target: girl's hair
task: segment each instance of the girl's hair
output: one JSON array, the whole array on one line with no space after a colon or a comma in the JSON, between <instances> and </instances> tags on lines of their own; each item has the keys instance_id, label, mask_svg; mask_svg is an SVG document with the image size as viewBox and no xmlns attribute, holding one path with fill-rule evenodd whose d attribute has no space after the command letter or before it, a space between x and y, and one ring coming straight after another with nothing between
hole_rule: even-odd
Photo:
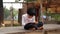
<instances>
[{"instance_id":1,"label":"girl's hair","mask_svg":"<svg viewBox=\"0 0 60 34\"><path fill-rule=\"evenodd\" d=\"M34 8L31 8L27 9L27 14L31 16L35 16L36 14L36 12Z\"/></svg>"}]
</instances>

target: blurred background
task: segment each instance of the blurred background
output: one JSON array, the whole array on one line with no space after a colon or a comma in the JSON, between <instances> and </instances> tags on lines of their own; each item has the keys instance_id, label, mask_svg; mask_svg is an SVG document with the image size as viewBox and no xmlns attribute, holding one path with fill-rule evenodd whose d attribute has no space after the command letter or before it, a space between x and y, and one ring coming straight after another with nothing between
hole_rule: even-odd
<instances>
[{"instance_id":1,"label":"blurred background","mask_svg":"<svg viewBox=\"0 0 60 34\"><path fill-rule=\"evenodd\" d=\"M28 8L32 8L33 7L36 10L36 21L41 21L44 22L44 24L57 24L60 25L60 0L0 0L0 27L11 27L11 26L14 27L14 26L21 26L22 25L22 15L26 13ZM60 30L58 32L57 31L54 31L54 32L53 31L49 32L49 34L60 34ZM53 27L52 25L49 25L49 26L52 26ZM48 25L46 27L48 26ZM44 17L44 18L43 17ZM54 26L55 26L55 25ZM57 26L56 27L57 27ZM55 32L56 32L56 33ZM35 33L34 34L35 34ZM39 34L40 34L40 33Z\"/></svg>"},{"instance_id":2,"label":"blurred background","mask_svg":"<svg viewBox=\"0 0 60 34\"><path fill-rule=\"evenodd\" d=\"M34 7L36 10L36 18L39 17L40 19L39 18L40 22L42 20L41 17L41 16L45 16L46 18L43 19L44 23L49 24L49 23L56 24L60 24L60 15L59 17L60 13L60 1L59 3L60 0L8 0L10 1L6 0L3 0L2 5L3 3L3 12L2 10L3 14L3 19L2 20L4 24L10 24L11 25L16 24L20 24L21 26L21 22L22 18L21 20L22 16L21 18L22 14L26 13L27 9L30 7Z\"/></svg>"}]
</instances>

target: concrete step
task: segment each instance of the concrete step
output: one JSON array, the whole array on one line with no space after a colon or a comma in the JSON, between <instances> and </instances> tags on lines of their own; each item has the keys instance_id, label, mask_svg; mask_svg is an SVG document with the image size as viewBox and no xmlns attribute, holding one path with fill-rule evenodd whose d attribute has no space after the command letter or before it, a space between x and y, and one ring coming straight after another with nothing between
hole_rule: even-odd
<instances>
[{"instance_id":1,"label":"concrete step","mask_svg":"<svg viewBox=\"0 0 60 34\"><path fill-rule=\"evenodd\" d=\"M23 26L13 27L4 27L0 28L0 34L31 34L29 33L33 34L31 33L37 34L42 33L40 34L44 34L44 32L45 31L46 31L45 34L46 32L50 32L59 30L60 32L60 25L56 24L44 24L43 28L44 27L45 28L41 31L42 30L33 31L29 30L31 31L27 30L24 30Z\"/></svg>"},{"instance_id":2,"label":"concrete step","mask_svg":"<svg viewBox=\"0 0 60 34\"><path fill-rule=\"evenodd\" d=\"M10 34L44 34L41 32L36 32L32 31L34 32L23 32L11 33L7 33Z\"/></svg>"}]
</instances>

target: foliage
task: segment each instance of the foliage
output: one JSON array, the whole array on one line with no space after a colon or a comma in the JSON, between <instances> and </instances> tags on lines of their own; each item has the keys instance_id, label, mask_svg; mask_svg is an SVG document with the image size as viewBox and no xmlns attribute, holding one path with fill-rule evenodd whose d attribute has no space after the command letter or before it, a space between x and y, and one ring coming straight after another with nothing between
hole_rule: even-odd
<instances>
[{"instance_id":1,"label":"foliage","mask_svg":"<svg viewBox=\"0 0 60 34\"><path fill-rule=\"evenodd\" d=\"M5 6L4 9L4 18L7 19L10 15L10 10L8 10ZM18 11L17 10L13 8L13 17L15 17L18 13Z\"/></svg>"},{"instance_id":2,"label":"foliage","mask_svg":"<svg viewBox=\"0 0 60 34\"><path fill-rule=\"evenodd\" d=\"M4 8L4 18L6 18L10 15L10 11L5 7Z\"/></svg>"},{"instance_id":3,"label":"foliage","mask_svg":"<svg viewBox=\"0 0 60 34\"><path fill-rule=\"evenodd\" d=\"M50 17L55 18L56 21L60 21L60 14L49 13L48 16L52 16Z\"/></svg>"},{"instance_id":4,"label":"foliage","mask_svg":"<svg viewBox=\"0 0 60 34\"><path fill-rule=\"evenodd\" d=\"M16 16L18 14L18 10L17 10L13 8L13 16Z\"/></svg>"}]
</instances>

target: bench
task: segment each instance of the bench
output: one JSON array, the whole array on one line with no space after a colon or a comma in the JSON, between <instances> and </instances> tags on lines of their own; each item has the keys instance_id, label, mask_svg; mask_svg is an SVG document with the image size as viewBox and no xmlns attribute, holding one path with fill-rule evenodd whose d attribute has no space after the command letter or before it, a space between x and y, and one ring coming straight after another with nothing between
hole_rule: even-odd
<instances>
[{"instance_id":1,"label":"bench","mask_svg":"<svg viewBox=\"0 0 60 34\"><path fill-rule=\"evenodd\" d=\"M1 30L0 31L2 31L6 33L7 34L41 34L39 33L44 34L48 34L49 31L55 31L59 30L60 32L60 25L56 24L44 24L43 28L44 26L44 29L42 30L35 30L37 31L29 30L24 30L23 26L13 27L8 27L4 28Z\"/></svg>"},{"instance_id":2,"label":"bench","mask_svg":"<svg viewBox=\"0 0 60 34\"><path fill-rule=\"evenodd\" d=\"M44 29L42 31L40 30L33 31L29 30L25 30L21 28L20 27L20 32L14 33L8 33L11 34L25 34L30 33L30 34L34 32L34 34L40 33L43 34L48 34L48 31L55 31L60 30L60 25L54 24L44 24L43 28L44 26Z\"/></svg>"},{"instance_id":3,"label":"bench","mask_svg":"<svg viewBox=\"0 0 60 34\"><path fill-rule=\"evenodd\" d=\"M59 30L60 32L60 25L56 24L45 24L44 27L44 32L43 30L44 34L48 34L49 31L55 31Z\"/></svg>"}]
</instances>

